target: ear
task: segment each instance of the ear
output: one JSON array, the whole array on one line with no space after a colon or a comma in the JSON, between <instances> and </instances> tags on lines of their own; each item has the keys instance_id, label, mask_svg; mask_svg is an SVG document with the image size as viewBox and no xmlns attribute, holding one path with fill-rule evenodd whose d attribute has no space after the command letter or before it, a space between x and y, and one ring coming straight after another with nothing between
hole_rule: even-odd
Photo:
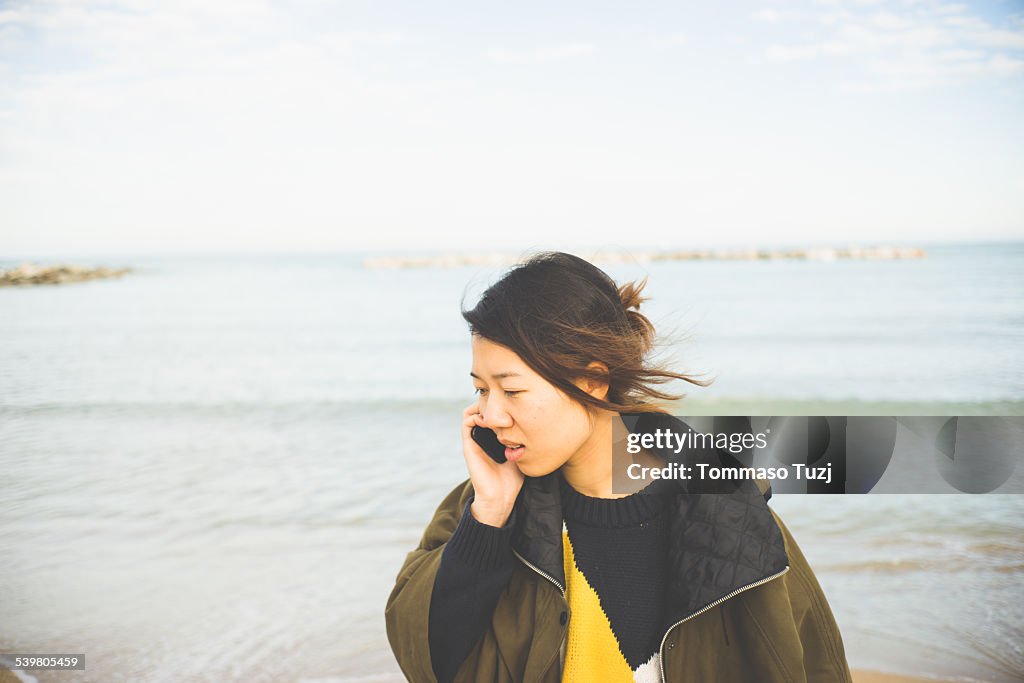
<instances>
[{"instance_id":1,"label":"ear","mask_svg":"<svg viewBox=\"0 0 1024 683\"><path fill-rule=\"evenodd\" d=\"M608 380L598 380L587 377L580 377L574 382L580 389L594 397L603 400L607 400L608 388ZM592 361L587 365L587 370L600 372L606 379L609 373L607 365L598 361Z\"/></svg>"}]
</instances>

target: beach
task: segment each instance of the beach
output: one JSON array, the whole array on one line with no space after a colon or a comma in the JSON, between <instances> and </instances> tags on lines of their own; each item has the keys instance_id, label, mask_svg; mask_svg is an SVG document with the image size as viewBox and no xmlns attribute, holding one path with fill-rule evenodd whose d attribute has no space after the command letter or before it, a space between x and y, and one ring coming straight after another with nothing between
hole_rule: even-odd
<instances>
[{"instance_id":1,"label":"beach","mask_svg":"<svg viewBox=\"0 0 1024 683\"><path fill-rule=\"evenodd\" d=\"M945 679L931 678L923 678L872 671L852 671L854 683L954 683Z\"/></svg>"}]
</instances>

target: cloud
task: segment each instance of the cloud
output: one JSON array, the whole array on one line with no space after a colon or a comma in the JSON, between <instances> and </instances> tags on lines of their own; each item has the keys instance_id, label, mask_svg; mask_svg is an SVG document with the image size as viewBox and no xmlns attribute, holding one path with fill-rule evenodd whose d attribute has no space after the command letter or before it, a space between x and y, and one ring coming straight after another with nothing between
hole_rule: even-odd
<instances>
[{"instance_id":1,"label":"cloud","mask_svg":"<svg viewBox=\"0 0 1024 683\"><path fill-rule=\"evenodd\" d=\"M133 0L120 3L42 2L11 6L0 16L0 188L0 238L28 241L33 227L79 239L78 234L114 241L118 235L168 234L180 229L196 243L226 225L276 221L283 226L308 214L325 221L340 215L337 188L356 185L373 172L366 169L404 141L394 132L414 101L422 117L430 116L432 103L457 86L438 86L428 78L413 82L401 78L392 56L410 37L400 30L356 30L345 22L299 27L293 15L262 3L150 3ZM368 191L348 203L378 201ZM372 66L374 78L367 77L366 63Z\"/></svg>"},{"instance_id":2,"label":"cloud","mask_svg":"<svg viewBox=\"0 0 1024 683\"><path fill-rule=\"evenodd\" d=\"M757 15L768 13L774 23L783 22L808 39L797 42L773 42L764 51L770 62L785 63L827 59L844 61L855 71L846 81L840 81L840 89L847 91L892 90L960 85L978 80L1015 78L1021 74L1020 65L1024 57L1024 19L1019 16L1009 18L1005 25L995 25L971 12L966 5L925 0L901 5L862 1L854 5L829 3L807 22L786 21L789 17L765 9ZM763 22L766 16L755 16Z\"/></svg>"},{"instance_id":3,"label":"cloud","mask_svg":"<svg viewBox=\"0 0 1024 683\"><path fill-rule=\"evenodd\" d=\"M666 27L662 26L652 27L647 25L627 24L615 27L613 34L616 38L622 39L632 45L643 45L652 46L660 50L670 50L677 47L690 44L691 36L687 33L680 31L666 31Z\"/></svg>"},{"instance_id":4,"label":"cloud","mask_svg":"<svg viewBox=\"0 0 1024 683\"><path fill-rule=\"evenodd\" d=\"M910 58L902 60L888 60L869 65L868 70L875 78L858 81L854 80L843 82L841 89L847 92L869 92L916 89L956 85L975 79L989 77L1012 77L1024 74L1024 60L998 55L981 60L973 56L966 57L956 52L936 55L933 59L921 60Z\"/></svg>"},{"instance_id":5,"label":"cloud","mask_svg":"<svg viewBox=\"0 0 1024 683\"><path fill-rule=\"evenodd\" d=\"M675 32L662 36L658 36L654 38L654 43L659 47L670 47L684 45L689 42L689 38L686 34L679 32Z\"/></svg>"},{"instance_id":6,"label":"cloud","mask_svg":"<svg viewBox=\"0 0 1024 683\"><path fill-rule=\"evenodd\" d=\"M782 17L778 11L766 8L758 11L751 15L752 18L756 20L771 23L776 23L780 21Z\"/></svg>"},{"instance_id":7,"label":"cloud","mask_svg":"<svg viewBox=\"0 0 1024 683\"><path fill-rule=\"evenodd\" d=\"M589 55L595 51L595 46L585 43L568 43L560 45L547 47L538 47L527 50L510 50L502 48L493 48L488 50L486 54L489 59L502 64L542 64Z\"/></svg>"},{"instance_id":8,"label":"cloud","mask_svg":"<svg viewBox=\"0 0 1024 683\"><path fill-rule=\"evenodd\" d=\"M840 41L831 41L814 44L793 46L777 45L768 46L767 53L770 60L781 62L804 60L825 56L842 56L850 53L852 49L850 44Z\"/></svg>"}]
</instances>

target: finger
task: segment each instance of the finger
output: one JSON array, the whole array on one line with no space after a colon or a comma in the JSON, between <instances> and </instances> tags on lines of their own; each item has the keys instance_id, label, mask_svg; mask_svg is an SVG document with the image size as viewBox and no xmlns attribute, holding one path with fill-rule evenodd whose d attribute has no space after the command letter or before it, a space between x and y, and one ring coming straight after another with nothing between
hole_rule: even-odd
<instances>
[{"instance_id":1,"label":"finger","mask_svg":"<svg viewBox=\"0 0 1024 683\"><path fill-rule=\"evenodd\" d=\"M483 426L483 417L476 405L467 407L463 412L464 423L473 426Z\"/></svg>"},{"instance_id":2,"label":"finger","mask_svg":"<svg viewBox=\"0 0 1024 683\"><path fill-rule=\"evenodd\" d=\"M477 426L471 416L463 423L462 432L462 439L464 446L463 450L468 449L475 452L478 451L485 461L490 459L473 437L473 429Z\"/></svg>"}]
</instances>

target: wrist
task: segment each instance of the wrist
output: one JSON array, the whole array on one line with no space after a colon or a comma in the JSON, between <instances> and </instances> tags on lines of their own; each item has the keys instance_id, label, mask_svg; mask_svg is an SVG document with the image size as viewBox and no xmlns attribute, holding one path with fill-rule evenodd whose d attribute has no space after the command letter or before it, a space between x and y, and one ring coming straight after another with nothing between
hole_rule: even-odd
<instances>
[{"instance_id":1,"label":"wrist","mask_svg":"<svg viewBox=\"0 0 1024 683\"><path fill-rule=\"evenodd\" d=\"M474 518L479 522L491 526L500 528L504 526L508 519L514 506L514 501L508 504L491 501L483 501L474 499L470 507L470 511Z\"/></svg>"}]
</instances>

